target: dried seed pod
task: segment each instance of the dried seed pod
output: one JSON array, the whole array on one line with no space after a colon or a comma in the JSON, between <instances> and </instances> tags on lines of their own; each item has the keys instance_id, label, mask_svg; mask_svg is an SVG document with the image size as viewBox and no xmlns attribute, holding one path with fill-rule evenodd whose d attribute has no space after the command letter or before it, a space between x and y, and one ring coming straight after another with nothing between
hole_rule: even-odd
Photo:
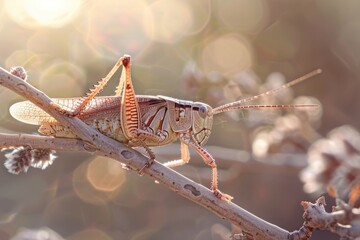
<instances>
[{"instance_id":1,"label":"dried seed pod","mask_svg":"<svg viewBox=\"0 0 360 240\"><path fill-rule=\"evenodd\" d=\"M29 168L31 165L32 157L31 152L31 148L27 146L23 147L13 148L12 147L13 151L4 155L7 159L4 164L4 165L10 173L17 174L21 172L27 172Z\"/></svg>"},{"instance_id":2,"label":"dried seed pod","mask_svg":"<svg viewBox=\"0 0 360 240\"><path fill-rule=\"evenodd\" d=\"M55 151L50 149L33 149L29 146L23 146L15 148L5 148L1 151L8 150L13 150L5 155L6 159L4 165L10 173L17 174L21 172L27 172L30 167L45 169L46 168L53 163L56 157L55 155Z\"/></svg>"},{"instance_id":3,"label":"dried seed pod","mask_svg":"<svg viewBox=\"0 0 360 240\"><path fill-rule=\"evenodd\" d=\"M24 80L25 82L27 79L27 75L28 77L26 70L21 66L15 66L10 68L10 73Z\"/></svg>"},{"instance_id":4,"label":"dried seed pod","mask_svg":"<svg viewBox=\"0 0 360 240\"><path fill-rule=\"evenodd\" d=\"M35 168L45 169L50 165L53 163L56 158L55 153L55 151L50 149L35 149L31 150L32 159L31 166Z\"/></svg>"},{"instance_id":5,"label":"dried seed pod","mask_svg":"<svg viewBox=\"0 0 360 240\"><path fill-rule=\"evenodd\" d=\"M328 193L333 196L349 202L352 206L358 206L360 203L359 195L360 175L360 133L350 126L343 126L335 129L330 132L327 138L316 141L311 147L308 152L308 167L303 170L301 174L301 180L305 183L304 187L305 191L310 193L323 191L323 190L327 189Z\"/></svg>"}]
</instances>

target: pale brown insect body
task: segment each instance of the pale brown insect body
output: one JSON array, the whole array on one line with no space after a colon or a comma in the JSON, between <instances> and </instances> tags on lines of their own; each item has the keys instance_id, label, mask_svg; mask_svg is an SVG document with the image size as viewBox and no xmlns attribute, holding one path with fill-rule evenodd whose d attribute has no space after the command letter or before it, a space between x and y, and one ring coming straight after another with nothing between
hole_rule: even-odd
<instances>
[{"instance_id":1,"label":"pale brown insect body","mask_svg":"<svg viewBox=\"0 0 360 240\"><path fill-rule=\"evenodd\" d=\"M213 109L205 103L180 100L165 96L157 96L135 95L131 80L130 65L130 56L124 55L116 64L106 77L84 98L53 99L54 106L66 115L77 117L100 132L107 136L132 147L144 147L150 156L150 162L144 167L149 167L155 157L149 147L158 146L169 144L179 139L181 144L181 159L167 162L163 165L174 167L182 165L188 162L190 158L188 146L192 147L213 170L212 183L211 188L215 195L222 199L231 200L231 196L221 193L217 187L217 170L215 160L203 147L210 135L212 127L213 115L226 111L253 108L315 107L311 104L297 105L242 105L248 102L273 93L296 84L310 77L320 73L320 70L316 70L298 79L292 81L276 89L258 95L221 106ZM40 125L39 132L46 135L50 135L55 137L76 138L67 126L62 125L45 112L30 102L26 101L12 105L10 109L11 115L18 120L30 124ZM95 97L121 65L125 68L121 74L119 86L114 96Z\"/></svg>"},{"instance_id":2,"label":"pale brown insect body","mask_svg":"<svg viewBox=\"0 0 360 240\"><path fill-rule=\"evenodd\" d=\"M210 135L212 124L212 116L207 116L206 111L211 108L206 104L180 100L162 96L145 96L137 95L136 98L139 104L140 115L144 130L155 133L164 139L163 141L155 142L150 139L143 140L147 146L160 146L172 143L178 139L180 134L186 132L191 128L200 145L205 144ZM122 143L128 144L130 140L125 137L121 127L121 119L119 115L119 111L121 104L120 97L114 96L108 96L104 97L97 97L91 100L87 106L78 117L83 121L105 135ZM68 127L61 124L41 109L28 101L13 104L10 108L10 112L13 117L18 120L30 124L41 125L38 131L43 134L56 137L73 138L77 137ZM69 98L67 99L53 99L54 102L68 109L73 109L80 98ZM142 146L136 142L131 145L135 147Z\"/></svg>"}]
</instances>

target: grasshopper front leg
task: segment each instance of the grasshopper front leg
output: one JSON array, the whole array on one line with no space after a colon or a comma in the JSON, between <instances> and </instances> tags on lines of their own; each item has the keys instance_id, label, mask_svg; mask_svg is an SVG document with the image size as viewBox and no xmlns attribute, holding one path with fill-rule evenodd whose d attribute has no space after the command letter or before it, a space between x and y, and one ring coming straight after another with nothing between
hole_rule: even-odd
<instances>
[{"instance_id":1,"label":"grasshopper front leg","mask_svg":"<svg viewBox=\"0 0 360 240\"><path fill-rule=\"evenodd\" d=\"M189 162L190 156L188 146L190 146L200 155L204 162L212 168L212 182L211 189L215 196L223 200L230 201L234 198L227 194L222 193L218 188L217 167L215 160L210 153L207 152L203 147L198 144L191 133L192 132L184 133L180 134L181 150L181 159L165 162L164 165L171 168L183 165Z\"/></svg>"},{"instance_id":2,"label":"grasshopper front leg","mask_svg":"<svg viewBox=\"0 0 360 240\"><path fill-rule=\"evenodd\" d=\"M214 194L219 198L223 200L230 201L234 198L233 197L227 194L222 193L218 188L217 170L217 166L215 162L215 159L203 148L199 145L194 142L190 142L190 144L189 145L201 156L205 163L211 167L212 169L212 182L211 189Z\"/></svg>"},{"instance_id":3,"label":"grasshopper front leg","mask_svg":"<svg viewBox=\"0 0 360 240\"><path fill-rule=\"evenodd\" d=\"M184 137L180 137L180 139L182 138L186 141L180 140L181 146L181 159L176 160L172 160L164 163L163 165L168 167L171 168L177 167L188 163L190 159L189 148L187 144L188 144L194 148L199 154L203 159L206 164L212 167L213 172L212 179L212 185L211 189L215 195L221 199L225 200L230 201L234 198L226 194L221 193L218 189L217 186L217 170L216 166L215 161L211 155L204 149L200 146L199 145L184 139ZM189 139L188 137L185 138Z\"/></svg>"},{"instance_id":4,"label":"grasshopper front leg","mask_svg":"<svg viewBox=\"0 0 360 240\"><path fill-rule=\"evenodd\" d=\"M197 143L194 139L193 134L192 136L190 132L188 135L182 137L183 139L187 139L187 144L193 148L202 158L204 162L212 168L212 182L211 189L214 194L214 195L223 200L230 201L234 198L233 197L227 194L222 193L218 188L217 167L215 160L209 152Z\"/></svg>"}]
</instances>

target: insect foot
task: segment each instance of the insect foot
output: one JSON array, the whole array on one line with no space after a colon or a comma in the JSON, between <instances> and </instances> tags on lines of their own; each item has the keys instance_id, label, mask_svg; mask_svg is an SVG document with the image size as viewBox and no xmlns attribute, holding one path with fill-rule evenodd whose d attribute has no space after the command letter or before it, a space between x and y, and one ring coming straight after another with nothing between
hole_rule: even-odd
<instances>
[{"instance_id":1,"label":"insect foot","mask_svg":"<svg viewBox=\"0 0 360 240\"><path fill-rule=\"evenodd\" d=\"M154 162L155 158L150 158L138 172L139 175L143 175L142 174L144 170L145 169L150 167Z\"/></svg>"},{"instance_id":2,"label":"insect foot","mask_svg":"<svg viewBox=\"0 0 360 240\"><path fill-rule=\"evenodd\" d=\"M222 193L222 192L217 189L213 190L214 195L220 199L223 200L227 200L225 201L231 202L233 198L233 197L227 194Z\"/></svg>"},{"instance_id":3,"label":"insect foot","mask_svg":"<svg viewBox=\"0 0 360 240\"><path fill-rule=\"evenodd\" d=\"M148 154L149 155L149 159L144 165L138 172L139 175L142 175L142 171L143 172L145 168L149 168L154 162L155 158L155 154L153 152L143 141L139 141L139 142Z\"/></svg>"}]
</instances>

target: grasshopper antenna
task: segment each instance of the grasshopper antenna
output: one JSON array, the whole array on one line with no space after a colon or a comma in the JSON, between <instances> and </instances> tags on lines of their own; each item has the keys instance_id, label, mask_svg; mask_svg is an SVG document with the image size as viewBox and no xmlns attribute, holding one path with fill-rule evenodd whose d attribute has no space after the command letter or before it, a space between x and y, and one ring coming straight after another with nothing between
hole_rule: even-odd
<instances>
[{"instance_id":1,"label":"grasshopper antenna","mask_svg":"<svg viewBox=\"0 0 360 240\"><path fill-rule=\"evenodd\" d=\"M258 98L266 96L271 95L283 89L288 88L297 84L301 82L317 75L321 73L322 71L321 69L317 69L303 76L281 86L275 89L273 89L255 96L243 99L220 106L213 109L211 114L213 115L229 111L243 109L266 108L291 108L314 107L318 107L318 105L314 104L309 104L287 105L242 105L242 104L258 99Z\"/></svg>"}]
</instances>

